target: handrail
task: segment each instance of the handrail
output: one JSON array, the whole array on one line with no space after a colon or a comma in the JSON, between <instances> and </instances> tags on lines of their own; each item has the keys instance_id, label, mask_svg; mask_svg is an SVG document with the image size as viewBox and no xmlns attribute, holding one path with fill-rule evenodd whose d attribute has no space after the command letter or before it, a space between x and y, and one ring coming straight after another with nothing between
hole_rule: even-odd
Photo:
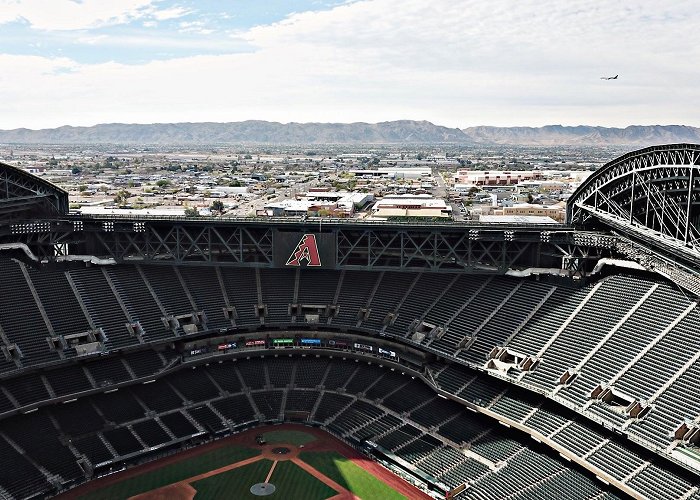
<instances>
[{"instance_id":1,"label":"handrail","mask_svg":"<svg viewBox=\"0 0 700 500\"><path fill-rule=\"evenodd\" d=\"M336 225L381 226L429 227L510 228L527 228L543 230L575 230L572 226L561 223L520 223L509 221L500 222L494 221L487 222L477 221L423 221L415 220L407 221L393 220L333 218L317 217L265 217L253 216L249 217L235 216L204 216L190 217L182 215L147 215L117 214L80 214L72 213L64 216L50 217L41 220L76 220L153 222L158 221L189 222L209 222L232 223L265 224L285 224L289 225L300 224Z\"/></svg>"}]
</instances>

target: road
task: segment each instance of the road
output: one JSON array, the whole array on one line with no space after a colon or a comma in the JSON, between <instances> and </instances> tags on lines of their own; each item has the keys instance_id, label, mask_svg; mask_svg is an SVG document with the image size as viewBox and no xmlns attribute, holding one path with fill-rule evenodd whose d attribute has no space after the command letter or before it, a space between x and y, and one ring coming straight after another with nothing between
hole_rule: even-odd
<instances>
[{"instance_id":1,"label":"road","mask_svg":"<svg viewBox=\"0 0 700 500\"><path fill-rule=\"evenodd\" d=\"M449 189L437 167L433 167L432 170L432 174L436 182L437 186L433 188L433 194L435 197L444 199L452 208L452 214L455 221L460 221L464 220L464 215L460 211L460 205L461 204L447 201Z\"/></svg>"}]
</instances>

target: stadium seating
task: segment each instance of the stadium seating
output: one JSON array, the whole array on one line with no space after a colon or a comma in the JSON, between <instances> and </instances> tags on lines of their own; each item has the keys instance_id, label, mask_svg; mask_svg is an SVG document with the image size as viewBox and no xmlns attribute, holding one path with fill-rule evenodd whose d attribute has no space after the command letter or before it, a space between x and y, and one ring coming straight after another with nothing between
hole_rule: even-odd
<instances>
[{"instance_id":1,"label":"stadium seating","mask_svg":"<svg viewBox=\"0 0 700 500\"><path fill-rule=\"evenodd\" d=\"M294 297L296 278L294 270L279 269L277 270L265 270L259 272L262 294L262 303L267 307L267 315L265 318L265 324L287 324L291 323L291 317L289 309L290 304L294 303Z\"/></svg>"},{"instance_id":2,"label":"stadium seating","mask_svg":"<svg viewBox=\"0 0 700 500\"><path fill-rule=\"evenodd\" d=\"M643 274L617 274L577 287L528 279L497 276L436 274L425 272L312 271L147 265L83 266L75 264L38 269L5 257L0 260L0 327L6 351L0 358L0 418L11 418L17 411L55 405L62 399L90 397L90 406L82 406L93 427L99 417L106 425L78 437L70 456L84 455L91 465L145 450L153 442L162 447L203 431L214 435L259 420L273 421L287 417L321 422L353 440L385 435L392 418L410 419L422 435L435 435L461 445L489 447L487 439L459 416L461 410L436 397L433 389L367 362L320 358L311 351L303 359L281 351L248 360L214 362L194 370L177 370L181 355L170 345L188 333L167 323L167 317L203 312L201 327L244 334L254 328L303 327L306 321L292 305L319 306L320 321L330 332L365 335L370 343L376 334L441 356L426 367L440 390L524 426L610 474L653 493L653 478L661 477L650 458L642 456L638 444L671 460L676 428L700 415L700 406L695 395L700 366L698 359L700 318L694 303L670 284ZM489 354L498 345L520 355L536 356L539 362L532 371L486 369ZM600 385L650 408L640 419L592 395ZM80 356L65 337L91 331L103 342L100 355ZM368 401L383 408L380 414L361 424L349 416ZM634 471L609 463L610 455L625 461L636 453L643 461ZM130 424L121 452L112 445L113 431ZM409 447L404 455L426 466L434 452L422 454ZM80 479L85 474L75 469L57 475L61 484ZM628 453L607 453L608 427L622 435L609 442ZM575 375L570 383L561 383L560 377L568 370ZM551 475L569 485L568 474L557 471ZM425 339L411 336L420 323ZM334 306L337 313L326 316L325 306ZM138 422L158 418L157 427ZM60 425L67 417L50 412ZM659 471L676 474L662 462ZM458 463L455 472L470 464Z\"/></svg>"},{"instance_id":3,"label":"stadium seating","mask_svg":"<svg viewBox=\"0 0 700 500\"><path fill-rule=\"evenodd\" d=\"M227 268L216 269L219 274L220 272L221 278L229 305L235 308L236 315L235 320L236 325L243 326L251 326L260 325L260 319L255 315L256 305L263 305L258 299L258 288L256 274L256 270L251 268L243 268L239 269ZM212 280L209 282L210 294Z\"/></svg>"},{"instance_id":4,"label":"stadium seating","mask_svg":"<svg viewBox=\"0 0 700 500\"><path fill-rule=\"evenodd\" d=\"M144 332L144 339L151 341L163 340L174 337L174 333L165 326L162 320L166 313L155 299L153 294L136 266L120 266L105 270L108 276L132 320L140 324Z\"/></svg>"},{"instance_id":5,"label":"stadium seating","mask_svg":"<svg viewBox=\"0 0 700 500\"><path fill-rule=\"evenodd\" d=\"M211 329L225 328L233 326L231 322L224 314L227 304L221 289L217 274L217 270L213 268L173 267L180 274L184 288L191 297L195 305L195 311L203 311L206 316L206 326ZM163 292L159 289L157 293L160 295Z\"/></svg>"},{"instance_id":6,"label":"stadium seating","mask_svg":"<svg viewBox=\"0 0 700 500\"><path fill-rule=\"evenodd\" d=\"M466 411L460 403L435 397L434 393L424 382L377 365L316 357L286 356L244 359L181 369L166 374L152 383L130 385L117 391L85 396L70 404L48 405L31 415L7 418L0 433L61 480L57 483L42 480L42 474L19 460L15 466L27 469L23 474L33 478L34 491L54 491L85 480L90 471L151 452L203 434L212 436L260 421L275 421L288 415L291 420L319 423L342 437L360 442L371 441L430 476L451 487L469 483L467 498L496 497L520 482L527 498L579 483L592 492L601 493L584 474L528 445L528 441L514 430L506 434L491 418ZM640 476L636 481L644 491L655 492L654 479L668 473L601 434L586 446L579 443L593 432L566 432L563 428L558 443L573 439L577 442L568 446L620 478L629 478L631 470ZM528 403L527 392L510 389L489 407L518 420L528 420L544 410L542 406L523 411ZM253 374L265 374L269 366L271 374L278 367L287 379L271 377L275 390L259 384ZM678 478L682 485L677 490L687 494L694 486L691 480ZM15 495L23 496L21 487L9 480L0 486L12 489ZM29 418L33 429L44 429L40 436L25 431ZM340 377L335 375L336 369L345 379L344 392L338 393ZM213 383L221 379L227 389L223 395ZM64 447L59 435L70 436L71 448ZM524 474L525 462L538 471L533 475ZM51 458L33 451L51 449ZM332 381L329 386L319 383L320 379ZM455 368L441 368L441 375ZM316 370L301 369L315 364ZM77 467L80 460L87 468Z\"/></svg>"},{"instance_id":7,"label":"stadium seating","mask_svg":"<svg viewBox=\"0 0 700 500\"><path fill-rule=\"evenodd\" d=\"M349 327L355 327L359 321L358 313L367 305L368 299L374 289L380 275L371 272L363 271L342 271L342 281L338 296L338 302L340 306L337 316L331 320L331 324Z\"/></svg>"},{"instance_id":8,"label":"stadium seating","mask_svg":"<svg viewBox=\"0 0 700 500\"><path fill-rule=\"evenodd\" d=\"M106 344L109 349L116 349L135 344L137 340L127 331L126 324L135 322L128 316L119 299L113 292L111 287L112 283L105 270L85 269L70 269L68 273L78 292L79 300L84 304L93 323L103 329L107 340Z\"/></svg>"},{"instance_id":9,"label":"stadium seating","mask_svg":"<svg viewBox=\"0 0 700 500\"><path fill-rule=\"evenodd\" d=\"M23 273L24 265L14 261L0 260L0 282L3 288L2 299L0 303L0 321L4 334L10 342L19 346L22 355L21 359L24 365L39 364L60 360L59 352L50 350L48 340L52 335L27 282ZM9 368L9 363L5 366Z\"/></svg>"}]
</instances>

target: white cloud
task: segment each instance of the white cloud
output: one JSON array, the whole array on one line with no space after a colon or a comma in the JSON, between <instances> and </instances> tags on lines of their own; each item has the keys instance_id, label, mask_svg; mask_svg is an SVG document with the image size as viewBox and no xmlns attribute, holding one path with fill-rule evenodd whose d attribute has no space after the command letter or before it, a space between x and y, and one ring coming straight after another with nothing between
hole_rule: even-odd
<instances>
[{"instance_id":1,"label":"white cloud","mask_svg":"<svg viewBox=\"0 0 700 500\"><path fill-rule=\"evenodd\" d=\"M590 3L586 0L556 1L522 0L460 1L376 0L342 5L328 11L296 14L273 26L262 26L236 34L257 49L251 53L181 58L138 65L105 64L79 65L70 61L30 57L0 56L0 66L7 69L0 76L0 128L37 127L108 122L223 121L262 119L282 121L377 121L406 118L425 119L451 126L492 125L594 124L622 126L634 123L683 123L698 126L697 110L700 105L700 70L692 62L700 58L700 16L693 2L680 0L661 7L656 1ZM599 76L620 73L618 81L601 81Z\"/></svg>"},{"instance_id":2,"label":"white cloud","mask_svg":"<svg viewBox=\"0 0 700 500\"><path fill-rule=\"evenodd\" d=\"M116 1L102 0L83 0L79 2L74 0L0 0L0 24L20 20L24 20L33 28L40 30L78 30L113 24L120 24L143 16L155 10L152 6L152 0L120 0Z\"/></svg>"},{"instance_id":3,"label":"white cloud","mask_svg":"<svg viewBox=\"0 0 700 500\"><path fill-rule=\"evenodd\" d=\"M201 20L196 21L184 21L179 23L179 31L183 33L192 33L204 35L210 35L216 31L207 27L207 23Z\"/></svg>"},{"instance_id":4,"label":"white cloud","mask_svg":"<svg viewBox=\"0 0 700 500\"><path fill-rule=\"evenodd\" d=\"M193 12L191 9L187 9L182 7L173 7L173 8L157 10L152 13L152 15L156 20L161 21L180 18L190 14Z\"/></svg>"}]
</instances>

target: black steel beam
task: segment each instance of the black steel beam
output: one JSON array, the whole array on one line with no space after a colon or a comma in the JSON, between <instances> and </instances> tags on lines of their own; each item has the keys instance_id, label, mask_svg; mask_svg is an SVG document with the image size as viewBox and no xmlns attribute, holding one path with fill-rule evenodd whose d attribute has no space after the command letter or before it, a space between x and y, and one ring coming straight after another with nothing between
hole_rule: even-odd
<instances>
[{"instance_id":1,"label":"black steel beam","mask_svg":"<svg viewBox=\"0 0 700 500\"><path fill-rule=\"evenodd\" d=\"M312 235L324 268L341 269L408 270L427 270L439 272L503 273L508 270L535 267L563 268L561 263L572 256L562 253L562 248L581 246L588 250L574 254L591 256L588 260L594 264L597 256L610 255L616 245L613 237L592 233L586 236L560 225L535 227L531 226L473 225L446 224L437 226L421 224L374 224L339 222L295 221L276 221L209 219L204 220L162 219L149 220L120 218L70 217L60 219L23 222L0 227L0 242L24 242L42 259L50 260L65 255L88 255L117 262L138 261L154 263L186 263L194 265L220 265L266 267L284 267L304 235ZM299 265L306 266L312 264L302 258ZM590 266L582 265L581 272Z\"/></svg>"}]
</instances>

